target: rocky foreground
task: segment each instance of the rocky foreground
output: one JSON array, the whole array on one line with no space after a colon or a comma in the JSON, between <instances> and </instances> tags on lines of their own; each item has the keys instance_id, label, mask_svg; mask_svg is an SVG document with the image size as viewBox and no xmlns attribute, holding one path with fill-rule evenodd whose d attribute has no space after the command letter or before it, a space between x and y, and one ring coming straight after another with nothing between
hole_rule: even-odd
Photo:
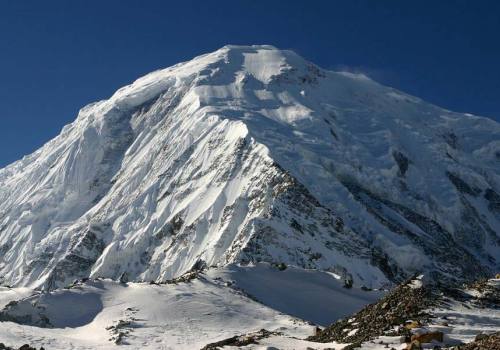
<instances>
[{"instance_id":1,"label":"rocky foreground","mask_svg":"<svg viewBox=\"0 0 500 350\"><path fill-rule=\"evenodd\" d=\"M345 350L362 349L418 350L425 349L476 350L500 350L500 287L500 279L484 280L459 288L448 288L427 284L421 275L403 283L377 302L369 305L353 315L342 319L323 329L318 328L315 334L306 340L286 341L282 335L263 330L230 338L207 345L204 349L231 349L235 347L247 349L257 349L264 345L272 346L267 348L282 349L279 344L285 349L341 349Z\"/></svg>"},{"instance_id":2,"label":"rocky foreground","mask_svg":"<svg viewBox=\"0 0 500 350\"><path fill-rule=\"evenodd\" d=\"M495 333L490 335L482 334L478 335L474 341L468 344L461 346L456 347L457 349L464 350L500 350L500 332Z\"/></svg>"},{"instance_id":3,"label":"rocky foreground","mask_svg":"<svg viewBox=\"0 0 500 350\"><path fill-rule=\"evenodd\" d=\"M439 349L462 350L500 350L500 296L500 279L484 280L459 288L445 288L427 284L421 275L403 283L377 302L367 306L352 316L342 319L323 329L317 328L316 333L305 340L291 340L278 333L265 330L232 337L215 343L208 344L202 350L229 349L239 348L246 349L260 349L267 345L267 349L305 349L309 350L322 349L328 350L337 349L348 350L357 349L376 350L380 349L403 350ZM481 318L482 322L470 323Z\"/></svg>"},{"instance_id":4,"label":"rocky foreground","mask_svg":"<svg viewBox=\"0 0 500 350\"><path fill-rule=\"evenodd\" d=\"M325 281L325 277L292 268L284 270L262 265L252 269L239 267L225 271L193 271L179 278L161 283L129 283L124 275L120 281L100 280L80 280L63 290L36 295L7 305L1 314L11 318L11 330L23 323L40 331L39 336L23 339L33 344L14 347L0 344L0 350L37 350L66 348L60 340L48 338L42 343L40 336L45 329L56 337L60 329L78 326L84 335L91 329L102 328L106 350L125 345L131 349L140 348L141 339L166 336L166 331L173 333L165 338L167 349L260 349L349 350L353 349L374 350L388 349L399 350L442 349L465 350L500 350L500 279L483 280L458 288L443 287L428 283L422 274L408 280L354 314L348 313L330 326L322 328L282 314L271 312L266 307L280 308L268 290L260 290L258 285L264 281L277 280L272 288L277 291L276 298L292 301L291 295L304 294L319 286L312 281ZM92 295L112 303L103 310L119 307L113 317L104 316L105 324L99 320L102 316L89 316L90 324L77 324L81 319L79 301L83 309L88 310L91 305L80 297ZM324 314L331 312L324 303L338 301L344 295L362 297L381 292L359 289L334 279L322 301ZM207 329L210 325L195 325L201 315L209 316L221 313L217 327L222 327L209 337L195 329ZM253 322L244 327L237 324L259 308L257 314L263 317L259 323ZM148 318L169 316L153 333L149 332ZM290 291L287 287L290 278L303 281L311 279L301 290ZM74 309L62 322L61 309L68 300ZM217 308L223 300L239 304L238 308L231 310ZM186 318L178 326L173 325L184 312ZM146 298L153 292L161 299L154 301ZM148 348L159 349L162 343L150 343ZM208 303L212 306L204 311L199 308ZM306 297L297 304L308 303ZM26 335L27 328L18 331ZM223 299L213 297L226 294ZM250 286L243 283L253 280ZM280 309L288 313L291 309ZM232 322L226 322L230 315Z\"/></svg>"},{"instance_id":5,"label":"rocky foreground","mask_svg":"<svg viewBox=\"0 0 500 350\"><path fill-rule=\"evenodd\" d=\"M0 343L0 350L38 350L37 348L31 347L31 346L27 344L23 345L22 346L18 348L14 348L10 347L7 346L2 343ZM40 350L44 350L43 346L42 348L41 346Z\"/></svg>"},{"instance_id":6,"label":"rocky foreground","mask_svg":"<svg viewBox=\"0 0 500 350\"><path fill-rule=\"evenodd\" d=\"M309 338L309 340L320 342L328 342L335 341L341 343L351 343L351 347L354 348L364 342L381 335L403 336L409 342L411 338L411 334L410 330L427 321L431 316L426 310L437 302L437 296L433 294L432 289L423 285L421 279L413 279L399 286L386 296L376 303L369 305L353 316L347 319L340 320Z\"/></svg>"},{"instance_id":7,"label":"rocky foreground","mask_svg":"<svg viewBox=\"0 0 500 350\"><path fill-rule=\"evenodd\" d=\"M384 348L396 349L394 345L405 343L408 350L416 350L425 348L442 349L468 349L487 350L500 349L500 340L498 332L478 333L472 342L465 344L455 337L458 326L456 314L460 312L460 307L476 311L476 318L486 314L496 315L496 319L500 321L500 284L498 279L480 281L464 287L463 289L438 287L434 285L426 284L421 275L402 284L376 303L369 305L351 317L338 321L309 338L310 341L348 343L345 349L363 348L370 343L377 343ZM461 332L474 333L478 325L468 323L469 329L460 329ZM498 330L500 326L498 323L492 327ZM399 345L397 349L403 349Z\"/></svg>"}]
</instances>

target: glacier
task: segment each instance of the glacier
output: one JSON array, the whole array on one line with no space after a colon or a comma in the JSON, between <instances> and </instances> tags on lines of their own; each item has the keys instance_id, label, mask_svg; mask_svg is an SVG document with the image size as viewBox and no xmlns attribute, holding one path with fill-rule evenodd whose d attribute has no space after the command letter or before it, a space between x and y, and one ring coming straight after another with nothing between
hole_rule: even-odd
<instances>
[{"instance_id":1,"label":"glacier","mask_svg":"<svg viewBox=\"0 0 500 350\"><path fill-rule=\"evenodd\" d=\"M0 170L0 284L49 290L66 286L77 278L98 277L117 279L125 272L131 281L162 281L182 275L194 268L265 262L328 271L359 286L375 287L388 286L423 271L441 283L454 283L489 275L500 270L500 124L487 118L449 111L376 82L364 75L324 70L290 51L267 46L229 46L147 75L116 92L111 98L83 107L74 122L64 127L59 135L32 154Z\"/></svg>"}]
</instances>

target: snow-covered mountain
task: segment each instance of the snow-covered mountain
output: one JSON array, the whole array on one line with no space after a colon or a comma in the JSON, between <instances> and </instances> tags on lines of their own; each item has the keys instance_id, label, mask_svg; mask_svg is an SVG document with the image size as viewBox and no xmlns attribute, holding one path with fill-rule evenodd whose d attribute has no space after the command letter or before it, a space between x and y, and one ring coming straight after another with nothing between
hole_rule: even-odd
<instances>
[{"instance_id":1,"label":"snow-covered mountain","mask_svg":"<svg viewBox=\"0 0 500 350\"><path fill-rule=\"evenodd\" d=\"M117 278L125 272L130 280L163 280L178 276L196 266L221 266L231 263L271 262L330 271L364 285L374 287L400 280L417 271L429 272L440 281L474 278L500 269L500 125L490 119L448 111L378 83L362 75L323 70L294 53L269 46L226 46L220 50L148 75L117 91L111 98L84 107L74 122L63 129L60 135L34 153L0 171L0 279L5 284L53 289L85 276Z\"/></svg>"}]
</instances>

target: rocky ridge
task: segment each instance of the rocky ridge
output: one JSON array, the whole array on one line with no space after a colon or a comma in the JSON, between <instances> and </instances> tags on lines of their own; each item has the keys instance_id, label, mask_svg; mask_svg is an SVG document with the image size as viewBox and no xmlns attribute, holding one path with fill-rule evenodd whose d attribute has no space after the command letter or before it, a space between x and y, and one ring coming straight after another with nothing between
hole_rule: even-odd
<instances>
[{"instance_id":1,"label":"rocky ridge","mask_svg":"<svg viewBox=\"0 0 500 350\"><path fill-rule=\"evenodd\" d=\"M497 315L497 323L500 318L500 300L499 296L500 288L499 280L483 280L465 285L460 288L441 288L433 284L425 283L422 275L407 281L394 289L387 295L377 302L369 305L351 317L340 320L311 336L307 340L326 343L334 341L340 343L350 343L345 349L352 349L363 348L368 344L381 344L388 348L394 348L401 343L407 343L407 350L419 350L426 346L430 346L435 349L452 349L457 350L468 349L495 349L499 346L498 339L498 333L492 332L480 333L475 329L479 326L467 321L469 329L465 328L462 332L477 334L473 339L465 344L459 340L454 339L454 328L464 327L453 322L459 312L457 305L463 305L469 310L476 310L475 313Z\"/></svg>"}]
</instances>

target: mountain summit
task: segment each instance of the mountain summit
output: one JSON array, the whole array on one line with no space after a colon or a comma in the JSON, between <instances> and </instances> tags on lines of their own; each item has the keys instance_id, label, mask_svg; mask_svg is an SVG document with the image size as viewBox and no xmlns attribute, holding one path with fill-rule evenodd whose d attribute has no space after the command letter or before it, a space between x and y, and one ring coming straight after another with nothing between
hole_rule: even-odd
<instances>
[{"instance_id":1,"label":"mountain summit","mask_svg":"<svg viewBox=\"0 0 500 350\"><path fill-rule=\"evenodd\" d=\"M76 120L38 151L0 170L0 283L49 289L64 286L76 278L104 276L117 279L125 273L129 280L163 280L179 276L194 267L267 262L329 271L355 283L375 287L400 281L417 272L425 272L442 282L461 281L492 273L500 267L500 125L490 119L445 110L356 74L323 70L294 53L269 46L226 46L214 52L147 75L116 92L111 98L83 107Z\"/></svg>"}]
</instances>

